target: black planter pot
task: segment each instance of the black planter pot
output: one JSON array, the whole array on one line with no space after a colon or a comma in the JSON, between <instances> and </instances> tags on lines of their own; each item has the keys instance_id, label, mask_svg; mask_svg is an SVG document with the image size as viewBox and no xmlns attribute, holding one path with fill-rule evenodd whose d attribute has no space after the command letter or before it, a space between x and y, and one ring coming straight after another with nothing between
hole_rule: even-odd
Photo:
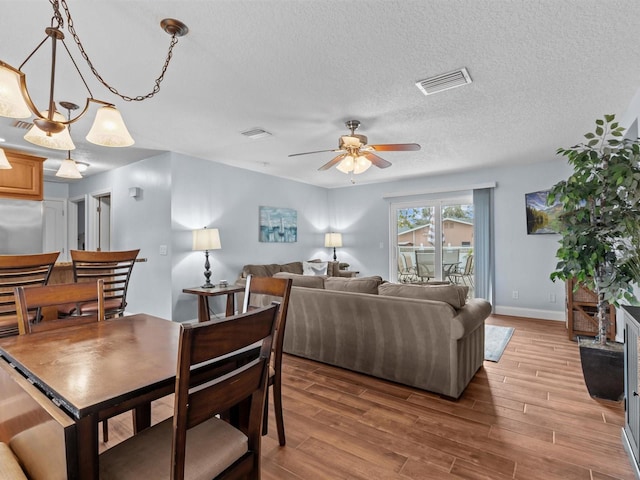
<instances>
[{"instance_id":1,"label":"black planter pot","mask_svg":"<svg viewBox=\"0 0 640 480\"><path fill-rule=\"evenodd\" d=\"M603 347L596 343L592 337L579 337L580 355L584 379L590 395L594 398L616 401L621 401L624 395L624 347L623 343L609 342Z\"/></svg>"}]
</instances>

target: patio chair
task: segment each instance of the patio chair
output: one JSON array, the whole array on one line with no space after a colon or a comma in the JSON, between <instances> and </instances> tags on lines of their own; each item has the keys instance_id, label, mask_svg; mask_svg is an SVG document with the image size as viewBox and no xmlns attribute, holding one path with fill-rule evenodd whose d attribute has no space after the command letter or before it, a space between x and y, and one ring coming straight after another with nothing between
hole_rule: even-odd
<instances>
[{"instance_id":1,"label":"patio chair","mask_svg":"<svg viewBox=\"0 0 640 480\"><path fill-rule=\"evenodd\" d=\"M471 254L467 256L464 269L462 272L453 272L449 274L449 278L455 283L462 283L472 288L474 287L474 256Z\"/></svg>"},{"instance_id":2,"label":"patio chair","mask_svg":"<svg viewBox=\"0 0 640 480\"><path fill-rule=\"evenodd\" d=\"M430 279L435 278L435 252L416 252L417 266L417 275L420 279L421 282L428 282Z\"/></svg>"}]
</instances>

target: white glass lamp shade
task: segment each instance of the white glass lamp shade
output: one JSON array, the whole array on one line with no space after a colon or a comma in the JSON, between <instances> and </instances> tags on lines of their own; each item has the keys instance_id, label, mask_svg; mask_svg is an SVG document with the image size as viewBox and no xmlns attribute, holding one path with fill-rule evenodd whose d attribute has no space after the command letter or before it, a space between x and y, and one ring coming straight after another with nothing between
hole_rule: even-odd
<instances>
[{"instance_id":1,"label":"white glass lamp shade","mask_svg":"<svg viewBox=\"0 0 640 480\"><path fill-rule=\"evenodd\" d=\"M48 148L60 150L74 150L75 146L70 136L67 125L63 130L58 133L50 134L41 130L34 124L25 135L24 139L33 144ZM58 112L54 112L53 121L64 122L65 118ZM40 113L44 118L48 118L48 111L44 111Z\"/></svg>"},{"instance_id":2,"label":"white glass lamp shade","mask_svg":"<svg viewBox=\"0 0 640 480\"><path fill-rule=\"evenodd\" d=\"M203 251L208 250L221 249L221 244L219 235L219 231L217 228L213 228L209 229L206 228L202 229L193 231L193 241L192 250L197 251Z\"/></svg>"},{"instance_id":3,"label":"white glass lamp shade","mask_svg":"<svg viewBox=\"0 0 640 480\"><path fill-rule=\"evenodd\" d=\"M333 233L326 233L325 236L325 247L342 247L342 238L341 233L337 233L331 232Z\"/></svg>"},{"instance_id":4,"label":"white glass lamp shade","mask_svg":"<svg viewBox=\"0 0 640 480\"><path fill-rule=\"evenodd\" d=\"M120 113L114 106L104 106L98 109L94 122L89 132L86 137L87 141L97 145L112 147L124 147L133 145L135 142L129 133Z\"/></svg>"},{"instance_id":5,"label":"white glass lamp shade","mask_svg":"<svg viewBox=\"0 0 640 480\"><path fill-rule=\"evenodd\" d=\"M11 169L12 167L8 160L5 153L3 149L0 149L0 169Z\"/></svg>"},{"instance_id":6,"label":"white glass lamp shade","mask_svg":"<svg viewBox=\"0 0 640 480\"><path fill-rule=\"evenodd\" d=\"M358 156L356 160L355 161L353 172L354 174L358 174L362 173L368 169L371 165L372 163L364 156Z\"/></svg>"},{"instance_id":7,"label":"white glass lamp shade","mask_svg":"<svg viewBox=\"0 0 640 480\"><path fill-rule=\"evenodd\" d=\"M20 84L20 72L2 61L0 61L0 116L12 118L27 118L32 115L22 95Z\"/></svg>"},{"instance_id":8,"label":"white glass lamp shade","mask_svg":"<svg viewBox=\"0 0 640 480\"><path fill-rule=\"evenodd\" d=\"M55 175L58 177L65 178L74 179L78 179L83 178L74 160L69 158L64 160L63 161Z\"/></svg>"},{"instance_id":9,"label":"white glass lamp shade","mask_svg":"<svg viewBox=\"0 0 640 480\"><path fill-rule=\"evenodd\" d=\"M347 174L351 173L354 169L354 160L353 156L349 155L348 155L337 165L336 169L342 172L343 173Z\"/></svg>"}]
</instances>

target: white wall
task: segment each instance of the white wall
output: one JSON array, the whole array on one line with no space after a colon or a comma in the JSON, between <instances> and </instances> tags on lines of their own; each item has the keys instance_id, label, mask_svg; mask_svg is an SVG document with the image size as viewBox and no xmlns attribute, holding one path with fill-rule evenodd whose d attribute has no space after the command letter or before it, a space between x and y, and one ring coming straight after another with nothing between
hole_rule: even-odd
<instances>
[{"instance_id":1,"label":"white wall","mask_svg":"<svg viewBox=\"0 0 640 480\"><path fill-rule=\"evenodd\" d=\"M559 235L526 235L525 193L548 189L555 183L569 176L570 170L564 159L557 158L543 163L505 168L487 168L455 174L416 178L409 180L361 186L355 185L331 190L329 194L329 215L338 230L343 231L343 247L340 251L340 259L350 263L352 269L359 270L362 275L380 274L389 279L389 203L400 199L383 199L384 194L409 193L449 190L456 191L462 187L490 182L498 182L494 193L496 296L494 309L496 313L560 320L564 320L564 284L550 282L549 275L556 265L555 255ZM549 303L549 294L555 294L556 303ZM512 298L513 289L520 294L517 300Z\"/></svg>"},{"instance_id":2,"label":"white wall","mask_svg":"<svg viewBox=\"0 0 640 480\"><path fill-rule=\"evenodd\" d=\"M166 318L171 318L171 257L160 255L159 250L160 245L171 245L171 154L164 154L101 174L87 177L69 186L69 198L108 191L111 193L111 250L141 249L138 258L146 258L147 262L137 262L133 269L127 297L127 311L132 313L143 312ZM129 196L130 187L140 187L140 197L134 198Z\"/></svg>"}]
</instances>

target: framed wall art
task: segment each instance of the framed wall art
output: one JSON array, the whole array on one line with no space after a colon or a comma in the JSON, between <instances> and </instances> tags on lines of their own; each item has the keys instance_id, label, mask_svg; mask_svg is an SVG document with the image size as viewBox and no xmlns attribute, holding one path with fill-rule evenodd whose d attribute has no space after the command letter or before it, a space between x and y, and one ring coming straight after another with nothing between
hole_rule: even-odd
<instances>
[{"instance_id":1,"label":"framed wall art","mask_svg":"<svg viewBox=\"0 0 640 480\"><path fill-rule=\"evenodd\" d=\"M259 241L270 243L292 243L297 242L297 211L294 209L264 206L259 206Z\"/></svg>"},{"instance_id":2,"label":"framed wall art","mask_svg":"<svg viewBox=\"0 0 640 480\"><path fill-rule=\"evenodd\" d=\"M557 201L552 205L547 205L547 198L550 190L544 190L525 194L526 212L527 234L558 234L560 225L560 215L562 212L562 205Z\"/></svg>"}]
</instances>

